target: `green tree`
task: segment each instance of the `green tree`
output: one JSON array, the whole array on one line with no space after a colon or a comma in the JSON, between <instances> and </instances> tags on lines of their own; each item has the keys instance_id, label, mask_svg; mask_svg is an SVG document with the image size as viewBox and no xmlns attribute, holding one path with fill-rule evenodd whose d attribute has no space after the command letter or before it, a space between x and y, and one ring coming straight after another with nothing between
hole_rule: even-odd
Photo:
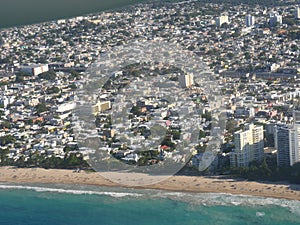
<instances>
[{"instance_id":1,"label":"green tree","mask_svg":"<svg viewBox=\"0 0 300 225\"><path fill-rule=\"evenodd\" d=\"M55 80L57 76L55 72L56 71L49 70L49 71L42 73L38 75L39 79L51 80Z\"/></svg>"},{"instance_id":2,"label":"green tree","mask_svg":"<svg viewBox=\"0 0 300 225\"><path fill-rule=\"evenodd\" d=\"M35 107L36 109L38 114L40 114L40 113L48 111L48 108L45 103L40 103Z\"/></svg>"},{"instance_id":3,"label":"green tree","mask_svg":"<svg viewBox=\"0 0 300 225\"><path fill-rule=\"evenodd\" d=\"M0 139L0 144L1 146L5 146L6 145L14 142L15 140L15 138L11 135L7 135L5 136L1 136Z\"/></svg>"},{"instance_id":4,"label":"green tree","mask_svg":"<svg viewBox=\"0 0 300 225\"><path fill-rule=\"evenodd\" d=\"M58 87L55 86L47 88L46 93L49 94L55 94L60 93L60 91L61 91Z\"/></svg>"},{"instance_id":5,"label":"green tree","mask_svg":"<svg viewBox=\"0 0 300 225\"><path fill-rule=\"evenodd\" d=\"M83 158L82 154L78 153L69 153L71 154L67 154L67 155L64 159L62 165L63 168L67 169L84 168L88 168L89 166L85 160Z\"/></svg>"},{"instance_id":6,"label":"green tree","mask_svg":"<svg viewBox=\"0 0 300 225\"><path fill-rule=\"evenodd\" d=\"M199 139L207 137L206 136L206 135L204 131L203 130L199 130Z\"/></svg>"},{"instance_id":7,"label":"green tree","mask_svg":"<svg viewBox=\"0 0 300 225\"><path fill-rule=\"evenodd\" d=\"M76 79L76 80L80 79L80 75L77 71L73 70L70 71L70 77L69 75L70 80L72 80Z\"/></svg>"},{"instance_id":8,"label":"green tree","mask_svg":"<svg viewBox=\"0 0 300 225\"><path fill-rule=\"evenodd\" d=\"M205 113L201 115L201 117L206 119L207 121L211 121L212 119L211 112L206 111Z\"/></svg>"}]
</instances>

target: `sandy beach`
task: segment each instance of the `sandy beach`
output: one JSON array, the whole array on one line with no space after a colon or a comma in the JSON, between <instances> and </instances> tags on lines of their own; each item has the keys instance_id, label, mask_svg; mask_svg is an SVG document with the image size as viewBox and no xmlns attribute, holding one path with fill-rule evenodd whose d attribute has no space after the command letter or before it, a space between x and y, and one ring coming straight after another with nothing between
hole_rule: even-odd
<instances>
[{"instance_id":1,"label":"sandy beach","mask_svg":"<svg viewBox=\"0 0 300 225\"><path fill-rule=\"evenodd\" d=\"M238 194L288 199L293 200L300 200L300 185L295 185L280 183L260 182L256 182L239 180L227 179L223 177L216 177L212 178L196 176L180 176L160 177L159 182L155 182L156 178L148 175L144 175L136 174L127 178L127 174L118 173L101 175L96 172L89 172L81 171L78 173L71 170L59 170L53 169L49 170L38 168L25 169L21 168L4 167L0 167L0 183L12 183L17 184L28 183L35 184L33 183L55 184L94 185L110 187L126 187L152 189L156 189L172 191L206 193L221 193ZM118 180L118 182L113 182L104 177L112 176L114 175L120 178L114 177L114 181ZM147 181L145 183L145 179L151 179L151 184Z\"/></svg>"}]
</instances>

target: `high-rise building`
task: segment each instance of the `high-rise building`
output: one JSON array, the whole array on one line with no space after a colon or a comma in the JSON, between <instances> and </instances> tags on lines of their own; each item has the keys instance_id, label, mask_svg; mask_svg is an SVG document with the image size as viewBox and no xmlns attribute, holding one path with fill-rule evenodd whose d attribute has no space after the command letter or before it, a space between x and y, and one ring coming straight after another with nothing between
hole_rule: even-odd
<instances>
[{"instance_id":1,"label":"high-rise building","mask_svg":"<svg viewBox=\"0 0 300 225\"><path fill-rule=\"evenodd\" d=\"M275 146L277 149L277 164L279 167L286 166L291 166L296 163L300 161L299 154L299 135L300 131L288 126L278 126L276 129L275 142Z\"/></svg>"},{"instance_id":2,"label":"high-rise building","mask_svg":"<svg viewBox=\"0 0 300 225\"><path fill-rule=\"evenodd\" d=\"M264 151L263 130L263 126L256 126L253 124L247 124L245 128L247 128L245 130L241 130L234 133L234 140L235 148L233 152L231 152L230 159L231 168L232 167L246 167L248 166L250 162L255 161L259 162L263 161L264 155Z\"/></svg>"},{"instance_id":3,"label":"high-rise building","mask_svg":"<svg viewBox=\"0 0 300 225\"><path fill-rule=\"evenodd\" d=\"M193 74L182 74L184 75L180 75L179 78L179 83L181 87L186 88L191 88L189 87L193 86L194 82L193 78Z\"/></svg>"},{"instance_id":4,"label":"high-rise building","mask_svg":"<svg viewBox=\"0 0 300 225\"><path fill-rule=\"evenodd\" d=\"M251 27L254 26L255 22L255 17L251 15L246 15L246 25L247 27Z\"/></svg>"},{"instance_id":5,"label":"high-rise building","mask_svg":"<svg viewBox=\"0 0 300 225\"><path fill-rule=\"evenodd\" d=\"M300 126L300 111L298 110L294 110L293 113L294 126Z\"/></svg>"},{"instance_id":6,"label":"high-rise building","mask_svg":"<svg viewBox=\"0 0 300 225\"><path fill-rule=\"evenodd\" d=\"M270 13L270 15L269 22L271 26L273 26L277 24L282 24L282 16L277 13Z\"/></svg>"},{"instance_id":7,"label":"high-rise building","mask_svg":"<svg viewBox=\"0 0 300 225\"><path fill-rule=\"evenodd\" d=\"M278 166L291 166L296 163L300 161L300 111L294 111L294 125L290 126L285 125L283 126L277 126L276 128L275 141L275 146L277 149L277 162Z\"/></svg>"},{"instance_id":8,"label":"high-rise building","mask_svg":"<svg viewBox=\"0 0 300 225\"><path fill-rule=\"evenodd\" d=\"M296 19L300 19L300 9L298 6L295 10L295 17Z\"/></svg>"},{"instance_id":9,"label":"high-rise building","mask_svg":"<svg viewBox=\"0 0 300 225\"><path fill-rule=\"evenodd\" d=\"M275 140L275 147L277 150L277 165L281 167L282 166L288 166L291 164L290 161L290 145L291 133L292 135L291 129L287 126L278 126L276 127Z\"/></svg>"},{"instance_id":10,"label":"high-rise building","mask_svg":"<svg viewBox=\"0 0 300 225\"><path fill-rule=\"evenodd\" d=\"M253 153L252 153L254 158L253 159L258 162L262 162L264 158L264 131L263 126L253 126L252 131L253 138L253 142L252 149Z\"/></svg>"},{"instance_id":11,"label":"high-rise building","mask_svg":"<svg viewBox=\"0 0 300 225\"><path fill-rule=\"evenodd\" d=\"M216 25L219 27L223 26L222 25L222 24L227 23L228 25L229 21L228 16L227 15L223 15L221 16L216 18Z\"/></svg>"}]
</instances>

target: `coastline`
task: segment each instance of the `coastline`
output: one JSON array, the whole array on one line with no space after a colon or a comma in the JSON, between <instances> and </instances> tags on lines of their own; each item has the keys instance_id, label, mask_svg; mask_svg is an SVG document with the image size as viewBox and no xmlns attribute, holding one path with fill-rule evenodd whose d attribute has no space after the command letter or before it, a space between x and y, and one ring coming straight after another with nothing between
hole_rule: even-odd
<instances>
[{"instance_id":1,"label":"coastline","mask_svg":"<svg viewBox=\"0 0 300 225\"><path fill-rule=\"evenodd\" d=\"M27 183L34 184L59 184L82 185L93 185L107 187L117 187L143 189L154 189L168 191L199 193L221 193L237 195L244 195L260 197L267 197L280 199L295 200L300 201L300 185L267 182L265 183L250 181L228 179L224 177L217 177L213 178L196 176L182 176L178 175L172 176L167 176L158 183L147 184L143 185L142 183L144 178L140 176L135 180L136 184L127 184L115 183L105 178L96 172L89 173L84 171L77 173L71 170L50 169L32 168L22 168L0 167L0 183L21 184ZM114 173L117 174L124 176L120 173Z\"/></svg>"}]
</instances>

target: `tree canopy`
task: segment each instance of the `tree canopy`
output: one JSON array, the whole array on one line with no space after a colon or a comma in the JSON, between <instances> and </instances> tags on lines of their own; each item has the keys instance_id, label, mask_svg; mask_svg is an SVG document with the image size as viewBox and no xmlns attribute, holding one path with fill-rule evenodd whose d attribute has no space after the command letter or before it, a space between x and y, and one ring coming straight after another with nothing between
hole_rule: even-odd
<instances>
[{"instance_id":1,"label":"tree canopy","mask_svg":"<svg viewBox=\"0 0 300 225\"><path fill-rule=\"evenodd\" d=\"M50 71L45 72L38 75L38 76L40 79L51 80L55 80L56 78L56 73L54 71L50 70Z\"/></svg>"}]
</instances>

